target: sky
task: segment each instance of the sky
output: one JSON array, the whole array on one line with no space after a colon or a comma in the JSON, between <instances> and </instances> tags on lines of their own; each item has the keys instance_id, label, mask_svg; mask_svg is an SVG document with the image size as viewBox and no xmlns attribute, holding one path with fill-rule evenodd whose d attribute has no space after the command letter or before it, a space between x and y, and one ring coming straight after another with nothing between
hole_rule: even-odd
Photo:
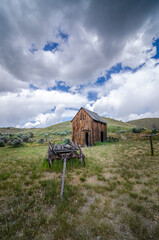
<instances>
[{"instance_id":1,"label":"sky","mask_svg":"<svg viewBox=\"0 0 159 240\"><path fill-rule=\"evenodd\" d=\"M0 127L44 127L72 119L79 109L83 107L96 112L100 115L126 121L149 117L159 117L159 0L153 0L55 0L0 0Z\"/></svg>"}]
</instances>

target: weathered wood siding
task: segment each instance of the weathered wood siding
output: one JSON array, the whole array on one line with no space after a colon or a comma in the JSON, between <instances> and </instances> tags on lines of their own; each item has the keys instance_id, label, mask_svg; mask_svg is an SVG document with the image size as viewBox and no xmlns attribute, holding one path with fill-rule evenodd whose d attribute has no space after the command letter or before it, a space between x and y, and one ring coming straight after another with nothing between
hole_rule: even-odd
<instances>
[{"instance_id":1,"label":"weathered wood siding","mask_svg":"<svg viewBox=\"0 0 159 240\"><path fill-rule=\"evenodd\" d=\"M93 130L92 128L93 132L92 130L93 134L93 142L101 141L101 132L103 132L103 141L106 141L107 137L107 124L106 124L99 122L93 121Z\"/></svg>"},{"instance_id":2,"label":"weathered wood siding","mask_svg":"<svg viewBox=\"0 0 159 240\"><path fill-rule=\"evenodd\" d=\"M77 115L75 117L72 121L72 141L75 142L80 145L83 146L85 145L85 133L88 132L88 137L89 145L91 145L93 144L92 137L92 127L93 121L91 117L82 109L77 113Z\"/></svg>"},{"instance_id":3,"label":"weathered wood siding","mask_svg":"<svg viewBox=\"0 0 159 240\"><path fill-rule=\"evenodd\" d=\"M81 108L72 121L72 141L78 144L79 145L84 146L86 145L86 141L88 141L88 145L92 145L97 141L101 141L101 132L103 132L103 141L106 141L107 137L107 125L103 123L94 121L89 115L89 114L84 111L85 110ZM86 132L88 135L88 140L86 140Z\"/></svg>"}]
</instances>

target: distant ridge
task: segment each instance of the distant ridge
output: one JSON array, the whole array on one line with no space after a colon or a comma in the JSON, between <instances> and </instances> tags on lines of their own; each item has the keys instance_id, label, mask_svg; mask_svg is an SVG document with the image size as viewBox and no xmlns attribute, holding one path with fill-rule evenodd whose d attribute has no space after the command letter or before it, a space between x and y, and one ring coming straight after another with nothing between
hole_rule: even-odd
<instances>
[{"instance_id":1,"label":"distant ridge","mask_svg":"<svg viewBox=\"0 0 159 240\"><path fill-rule=\"evenodd\" d=\"M138 127L143 128L152 129L154 128L159 129L159 118L143 118L145 119L141 119L129 121L127 123L135 125Z\"/></svg>"}]
</instances>

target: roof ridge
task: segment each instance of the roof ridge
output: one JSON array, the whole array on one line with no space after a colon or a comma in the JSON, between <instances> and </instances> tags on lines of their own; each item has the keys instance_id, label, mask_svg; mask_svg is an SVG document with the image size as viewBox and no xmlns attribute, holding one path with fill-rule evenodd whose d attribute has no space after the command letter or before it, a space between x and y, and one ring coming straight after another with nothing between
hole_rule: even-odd
<instances>
[{"instance_id":1,"label":"roof ridge","mask_svg":"<svg viewBox=\"0 0 159 240\"><path fill-rule=\"evenodd\" d=\"M106 123L97 113L87 109L83 107L80 108L82 108L88 113L93 120L104 123L106 124ZM94 115L95 115L95 116L94 117Z\"/></svg>"}]
</instances>

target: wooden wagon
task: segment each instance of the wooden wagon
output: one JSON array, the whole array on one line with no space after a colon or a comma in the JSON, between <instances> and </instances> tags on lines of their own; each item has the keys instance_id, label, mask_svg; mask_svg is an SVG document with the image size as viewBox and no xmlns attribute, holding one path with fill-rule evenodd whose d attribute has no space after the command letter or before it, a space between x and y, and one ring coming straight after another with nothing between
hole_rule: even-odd
<instances>
[{"instance_id":1,"label":"wooden wagon","mask_svg":"<svg viewBox=\"0 0 159 240\"><path fill-rule=\"evenodd\" d=\"M50 142L48 142L48 151L47 160L49 164L50 168L54 160L55 159L67 159L65 160L72 158L76 158L81 159L82 164L85 165L85 161L84 160L85 156L82 152L80 145L75 144L71 141L70 140L70 144L54 144Z\"/></svg>"},{"instance_id":2,"label":"wooden wagon","mask_svg":"<svg viewBox=\"0 0 159 240\"><path fill-rule=\"evenodd\" d=\"M55 159L60 159L64 160L63 171L62 183L61 188L61 200L63 196L64 185L65 173L66 165L66 161L71 158L76 158L81 159L82 164L85 165L85 159L84 161L85 156L82 152L80 145L75 144L71 141L70 140L70 144L64 144L56 145L58 144L53 144L50 142L48 142L48 149L47 160L49 164L50 168L54 160Z\"/></svg>"}]
</instances>

